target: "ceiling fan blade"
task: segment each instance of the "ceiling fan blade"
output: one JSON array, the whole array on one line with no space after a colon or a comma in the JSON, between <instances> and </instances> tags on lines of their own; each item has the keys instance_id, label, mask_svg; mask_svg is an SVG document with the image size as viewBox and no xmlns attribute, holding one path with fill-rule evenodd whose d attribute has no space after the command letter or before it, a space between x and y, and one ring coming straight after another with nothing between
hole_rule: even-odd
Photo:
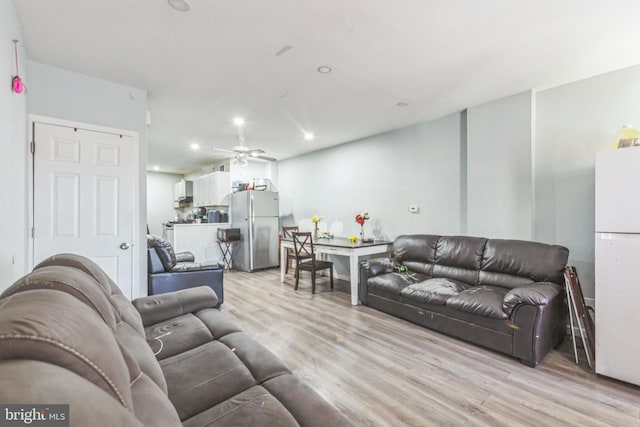
<instances>
[{"instance_id":1,"label":"ceiling fan blade","mask_svg":"<svg viewBox=\"0 0 640 427\"><path fill-rule=\"evenodd\" d=\"M236 153L236 151L232 150L225 149L219 148L212 148L212 150L217 151L228 153Z\"/></svg>"},{"instance_id":2,"label":"ceiling fan blade","mask_svg":"<svg viewBox=\"0 0 640 427\"><path fill-rule=\"evenodd\" d=\"M270 161L277 161L277 159L271 157L260 155L251 155L252 158L261 159L261 160Z\"/></svg>"}]
</instances>

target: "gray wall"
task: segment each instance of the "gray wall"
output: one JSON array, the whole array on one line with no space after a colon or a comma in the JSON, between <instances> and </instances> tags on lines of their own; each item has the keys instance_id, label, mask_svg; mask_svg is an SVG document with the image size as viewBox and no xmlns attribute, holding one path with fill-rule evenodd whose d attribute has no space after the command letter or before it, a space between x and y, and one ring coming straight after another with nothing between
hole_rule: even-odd
<instances>
[{"instance_id":1,"label":"gray wall","mask_svg":"<svg viewBox=\"0 0 640 427\"><path fill-rule=\"evenodd\" d=\"M317 214L322 216L326 222L343 221L345 236L359 234L360 226L353 220L356 214L365 210L369 211L371 218L366 224L365 233L380 238L389 239L403 233L458 233L460 229L460 114L453 114L438 120L394 131L279 162L279 185L283 226ZM419 214L410 213L408 207L413 204L420 206Z\"/></svg>"},{"instance_id":2,"label":"gray wall","mask_svg":"<svg viewBox=\"0 0 640 427\"><path fill-rule=\"evenodd\" d=\"M175 219L176 212L173 207L174 201L173 192L175 183L179 182L184 175L167 173L147 172L147 223L151 234L162 236L162 223Z\"/></svg>"},{"instance_id":3,"label":"gray wall","mask_svg":"<svg viewBox=\"0 0 640 427\"><path fill-rule=\"evenodd\" d=\"M10 81L15 74L14 51L13 39L18 39L20 74L31 91L31 85L28 72L28 63L22 38L22 32L12 1L0 0L0 81L0 142L2 146L2 154L0 158L0 169L4 175L5 184L1 186L0 194L5 206L0 212L1 235L3 243L0 247L0 292L10 285L27 271L27 244L28 240L27 199L27 160L28 156L27 133L28 126L27 117L27 94L14 94L10 88Z\"/></svg>"},{"instance_id":4,"label":"gray wall","mask_svg":"<svg viewBox=\"0 0 640 427\"><path fill-rule=\"evenodd\" d=\"M467 207L468 225L467 234L497 238L513 238L527 240L532 238L532 163L531 144L532 92L523 93L467 109Z\"/></svg>"},{"instance_id":5,"label":"gray wall","mask_svg":"<svg viewBox=\"0 0 640 427\"><path fill-rule=\"evenodd\" d=\"M538 92L536 102L535 183L536 189L535 204L534 239L562 244L570 248L570 263L576 266L586 296L593 297L594 293L595 165L595 151L611 148L614 135L625 123L640 127L640 66L635 66L554 88ZM628 215L639 215L635 212Z\"/></svg>"},{"instance_id":6,"label":"gray wall","mask_svg":"<svg viewBox=\"0 0 640 427\"><path fill-rule=\"evenodd\" d=\"M134 247L140 260L138 279L133 281L139 285L134 290L134 295L146 295L146 189L147 133L146 121L147 99L146 91L87 76L34 62L29 62L30 73L29 78L29 112L33 114L139 132L139 193L138 208L139 212L138 235L134 242Z\"/></svg>"}]
</instances>

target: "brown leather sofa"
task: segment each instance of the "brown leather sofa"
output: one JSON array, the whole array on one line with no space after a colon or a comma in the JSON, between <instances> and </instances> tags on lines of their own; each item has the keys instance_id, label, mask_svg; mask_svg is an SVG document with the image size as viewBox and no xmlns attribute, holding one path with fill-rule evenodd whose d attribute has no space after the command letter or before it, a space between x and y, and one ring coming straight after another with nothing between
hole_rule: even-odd
<instances>
[{"instance_id":1,"label":"brown leather sofa","mask_svg":"<svg viewBox=\"0 0 640 427\"><path fill-rule=\"evenodd\" d=\"M461 236L403 235L394 240L392 258L373 259L361 264L359 290L362 303L415 323L515 357L528 366L535 367L552 348L562 342L566 332L567 307L563 284L563 271L567 263L569 250L565 247L526 241L491 239Z\"/></svg>"},{"instance_id":2,"label":"brown leather sofa","mask_svg":"<svg viewBox=\"0 0 640 427\"><path fill-rule=\"evenodd\" d=\"M223 281L224 263L219 261L196 261L194 255L190 252L175 252L171 244L166 240L154 235L147 235L148 267L148 295L155 295L200 286L209 286L216 294L218 298L218 307L224 302Z\"/></svg>"},{"instance_id":3,"label":"brown leather sofa","mask_svg":"<svg viewBox=\"0 0 640 427\"><path fill-rule=\"evenodd\" d=\"M310 388L295 377L273 354L245 334L214 308L218 298L208 286L137 299L131 304L122 294L119 289L94 262L76 255L62 254L47 259L0 295L0 401L4 405L69 404L70 426L247 426L256 427L279 426L341 426L349 424L337 411Z\"/></svg>"}]
</instances>

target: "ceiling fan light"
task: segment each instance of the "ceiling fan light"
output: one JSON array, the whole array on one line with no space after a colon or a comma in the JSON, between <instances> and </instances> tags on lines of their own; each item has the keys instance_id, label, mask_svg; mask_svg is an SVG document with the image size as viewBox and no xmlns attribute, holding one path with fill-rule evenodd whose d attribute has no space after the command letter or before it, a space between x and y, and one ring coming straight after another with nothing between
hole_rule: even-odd
<instances>
[{"instance_id":1,"label":"ceiling fan light","mask_svg":"<svg viewBox=\"0 0 640 427\"><path fill-rule=\"evenodd\" d=\"M190 6L189 2L186 0L168 0L168 4L174 9L181 12L185 12L189 11L191 7Z\"/></svg>"}]
</instances>

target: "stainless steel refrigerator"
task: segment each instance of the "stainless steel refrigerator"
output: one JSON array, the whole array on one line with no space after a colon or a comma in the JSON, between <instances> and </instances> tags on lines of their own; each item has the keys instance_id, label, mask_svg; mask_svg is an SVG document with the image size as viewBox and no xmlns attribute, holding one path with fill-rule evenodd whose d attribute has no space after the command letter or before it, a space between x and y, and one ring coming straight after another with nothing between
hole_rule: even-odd
<instances>
[{"instance_id":1,"label":"stainless steel refrigerator","mask_svg":"<svg viewBox=\"0 0 640 427\"><path fill-rule=\"evenodd\" d=\"M263 191L250 191L233 192L230 200L231 228L240 228L241 240L233 249L233 263L239 270L248 272L278 266L279 210L279 200L277 192Z\"/></svg>"}]
</instances>

